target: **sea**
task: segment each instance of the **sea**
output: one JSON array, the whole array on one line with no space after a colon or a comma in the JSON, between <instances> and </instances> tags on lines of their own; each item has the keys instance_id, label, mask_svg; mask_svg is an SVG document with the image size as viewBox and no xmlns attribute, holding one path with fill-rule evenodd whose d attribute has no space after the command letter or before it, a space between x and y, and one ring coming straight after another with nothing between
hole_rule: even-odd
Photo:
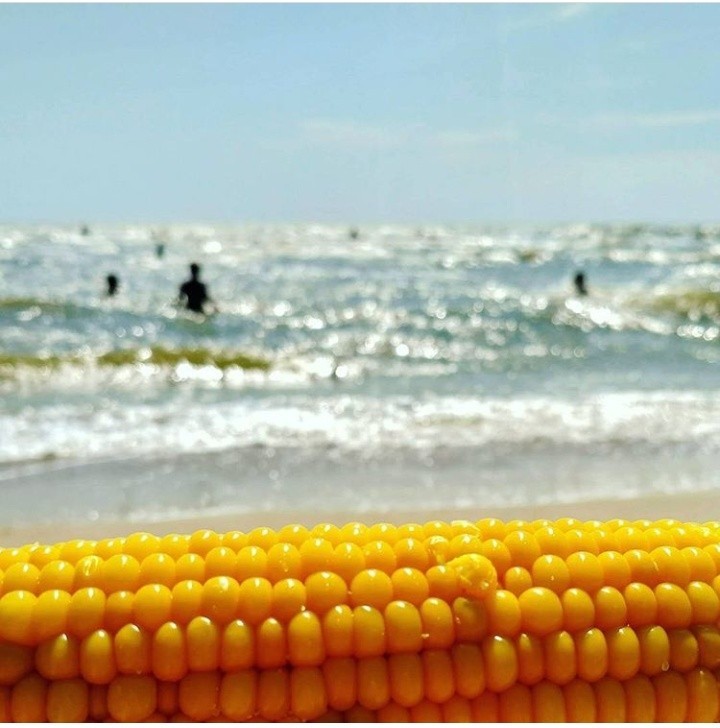
<instances>
[{"instance_id":1,"label":"sea","mask_svg":"<svg viewBox=\"0 0 720 728\"><path fill-rule=\"evenodd\" d=\"M206 513L330 512L454 507L486 512L494 507L699 492L720 487L720 225L584 224L546 225L366 225L292 224L194 225L0 226L0 524L163 518ZM198 262L217 310L204 316L185 311L176 299L191 262ZM572 277L583 270L589 295L577 295ZM106 296L106 275L119 276L118 294Z\"/></svg>"}]
</instances>

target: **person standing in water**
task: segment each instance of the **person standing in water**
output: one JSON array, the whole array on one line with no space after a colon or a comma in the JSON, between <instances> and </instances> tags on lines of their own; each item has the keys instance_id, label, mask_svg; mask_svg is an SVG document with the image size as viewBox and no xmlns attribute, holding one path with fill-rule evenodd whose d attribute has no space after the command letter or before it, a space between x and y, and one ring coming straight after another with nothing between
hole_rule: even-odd
<instances>
[{"instance_id":1,"label":"person standing in water","mask_svg":"<svg viewBox=\"0 0 720 728\"><path fill-rule=\"evenodd\" d=\"M106 278L107 286L107 290L106 295L109 297L113 297L117 292L119 284L119 278L114 274L109 274Z\"/></svg>"},{"instance_id":2,"label":"person standing in water","mask_svg":"<svg viewBox=\"0 0 720 728\"><path fill-rule=\"evenodd\" d=\"M584 296L588 295L588 291L585 284L585 275L583 271L578 271L574 277L574 283L577 295L580 296Z\"/></svg>"},{"instance_id":3,"label":"person standing in water","mask_svg":"<svg viewBox=\"0 0 720 728\"><path fill-rule=\"evenodd\" d=\"M205 313L204 307L206 303L212 303L206 284L200 281L199 277L200 273L200 266L196 263L192 263L190 266L191 277L180 286L179 293L179 303L185 303L185 309L201 314Z\"/></svg>"}]
</instances>

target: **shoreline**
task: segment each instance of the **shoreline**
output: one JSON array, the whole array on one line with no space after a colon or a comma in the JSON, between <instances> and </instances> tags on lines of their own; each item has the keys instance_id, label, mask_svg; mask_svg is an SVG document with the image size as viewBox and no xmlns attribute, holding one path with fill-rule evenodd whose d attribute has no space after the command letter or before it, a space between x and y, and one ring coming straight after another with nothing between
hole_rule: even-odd
<instances>
[{"instance_id":1,"label":"shoreline","mask_svg":"<svg viewBox=\"0 0 720 728\"><path fill-rule=\"evenodd\" d=\"M483 508L462 507L389 509L358 509L336 508L328 511L289 509L213 512L132 520L114 519L57 523L47 523L0 526L0 547L10 547L33 543L52 543L77 538L97 539L128 535L133 532L146 531L162 536L168 533L186 533L205 528L220 532L235 530L248 530L261 526L277 528L290 523L299 523L309 526L328 521L340 525L355 520L367 523L385 521L397 524L401 523L459 519L476 520L487 517L496 517L502 520L574 517L583 520L609 520L613 518L624 518L629 520L670 518L701 523L720 518L720 489L672 494L654 494L624 499L608 498L568 502L498 506Z\"/></svg>"}]
</instances>

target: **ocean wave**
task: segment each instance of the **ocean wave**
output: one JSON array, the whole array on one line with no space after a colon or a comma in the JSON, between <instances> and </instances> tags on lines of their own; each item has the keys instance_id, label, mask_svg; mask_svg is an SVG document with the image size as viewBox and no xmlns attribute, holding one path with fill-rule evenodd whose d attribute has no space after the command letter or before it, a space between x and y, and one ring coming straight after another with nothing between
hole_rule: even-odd
<instances>
[{"instance_id":1,"label":"ocean wave","mask_svg":"<svg viewBox=\"0 0 720 728\"><path fill-rule=\"evenodd\" d=\"M267 359L238 352L215 351L205 347L182 347L173 349L158 345L154 346L118 349L101 353L79 354L68 353L47 355L18 353L0 353L0 370L13 370L22 368L45 369L56 369L63 366L77 366L122 367L143 364L169 368L183 364L195 367L212 367L222 371L233 368L267 371L271 368L271 362Z\"/></svg>"},{"instance_id":2,"label":"ocean wave","mask_svg":"<svg viewBox=\"0 0 720 728\"><path fill-rule=\"evenodd\" d=\"M674 291L659 293L648 302L650 308L659 312L672 313L693 318L708 317L715 318L720 317L720 291L703 289Z\"/></svg>"}]
</instances>

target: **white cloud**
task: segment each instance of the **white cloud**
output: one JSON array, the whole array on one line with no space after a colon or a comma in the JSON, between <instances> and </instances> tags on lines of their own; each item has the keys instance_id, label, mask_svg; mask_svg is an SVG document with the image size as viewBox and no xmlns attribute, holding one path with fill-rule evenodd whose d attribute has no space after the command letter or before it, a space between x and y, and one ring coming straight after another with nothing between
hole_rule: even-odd
<instances>
[{"instance_id":1,"label":"white cloud","mask_svg":"<svg viewBox=\"0 0 720 728\"><path fill-rule=\"evenodd\" d=\"M350 120L313 119L301 122L301 131L304 137L313 143L344 147L350 149L383 149L422 144L425 148L460 149L491 145L512 140L517 138L517 131L503 127L492 129L456 129L433 130L423 123L382 126L362 123Z\"/></svg>"},{"instance_id":2,"label":"white cloud","mask_svg":"<svg viewBox=\"0 0 720 728\"><path fill-rule=\"evenodd\" d=\"M301 122L301 129L304 135L313 141L353 147L367 147L374 148L395 146L403 141L403 134L397 130L350 121L314 119Z\"/></svg>"},{"instance_id":3,"label":"white cloud","mask_svg":"<svg viewBox=\"0 0 720 728\"><path fill-rule=\"evenodd\" d=\"M562 4L555 10L554 15L555 19L559 21L566 21L588 13L592 9L590 4L582 3L571 3L569 4Z\"/></svg>"},{"instance_id":4,"label":"white cloud","mask_svg":"<svg viewBox=\"0 0 720 728\"><path fill-rule=\"evenodd\" d=\"M573 20L588 13L593 9L593 5L588 3L561 3L554 6L549 11L539 12L534 7L527 15L507 21L504 29L508 32L513 32L522 30L546 27Z\"/></svg>"},{"instance_id":5,"label":"white cloud","mask_svg":"<svg viewBox=\"0 0 720 728\"><path fill-rule=\"evenodd\" d=\"M494 130L475 131L459 130L450 130L437 132L434 136L436 142L441 146L454 147L468 147L491 144L495 142L499 142L512 141L518 138L518 134L515 130L507 128L501 128Z\"/></svg>"},{"instance_id":6,"label":"white cloud","mask_svg":"<svg viewBox=\"0 0 720 728\"><path fill-rule=\"evenodd\" d=\"M629 114L625 113L613 114L605 114L592 118L590 121L593 126L610 129L616 128L639 127L666 127L693 126L711 124L720 122L720 110L702 110L698 111L677 111L640 114Z\"/></svg>"}]
</instances>

